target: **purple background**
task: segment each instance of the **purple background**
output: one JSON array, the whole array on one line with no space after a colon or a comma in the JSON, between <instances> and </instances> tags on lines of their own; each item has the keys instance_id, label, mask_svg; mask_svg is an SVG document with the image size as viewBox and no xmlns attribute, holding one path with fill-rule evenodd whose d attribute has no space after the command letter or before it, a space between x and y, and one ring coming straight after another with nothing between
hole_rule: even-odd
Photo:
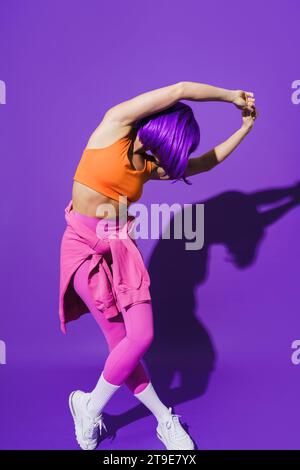
<instances>
[{"instance_id":1,"label":"purple background","mask_svg":"<svg viewBox=\"0 0 300 470\"><path fill-rule=\"evenodd\" d=\"M1 365L0 449L77 449L67 403L68 393L74 389L90 390L97 380L107 353L104 338L90 314L69 325L67 337L60 332L58 318L59 246L65 225L64 209L71 197L72 177L88 137L109 107L143 92L183 80L254 91L260 116L253 131L227 160L212 172L194 177L190 188L183 183L151 182L145 186L141 203L205 203L205 248L197 252L184 252L182 242L150 240L138 242L151 272L155 312L156 339L145 359L158 393L182 418L200 449L299 449L299 381L300 367L291 363L291 341L300 338L299 305L299 197L293 187L299 179L299 129L300 107L291 103L291 83L299 77L298 45L300 5L298 1L242 3L238 1L126 1L19 1L2 0L0 6L0 41L1 77L7 84L7 104L0 107L1 131L1 279L2 291L0 337L7 345L7 365ZM155 434L155 420L123 387L106 407L106 422L116 437L102 442L99 449L163 449ZM229 104L189 102L201 127L201 143L194 155L202 153L224 140L240 126L240 112Z\"/></svg>"}]
</instances>

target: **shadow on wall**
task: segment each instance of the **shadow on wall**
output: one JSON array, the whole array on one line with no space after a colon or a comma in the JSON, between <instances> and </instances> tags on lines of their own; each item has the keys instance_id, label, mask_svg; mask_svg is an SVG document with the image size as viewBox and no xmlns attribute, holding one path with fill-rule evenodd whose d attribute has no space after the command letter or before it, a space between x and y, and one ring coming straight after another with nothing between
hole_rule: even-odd
<instances>
[{"instance_id":1,"label":"shadow on wall","mask_svg":"<svg viewBox=\"0 0 300 470\"><path fill-rule=\"evenodd\" d=\"M201 396L207 388L216 360L216 352L209 334L196 316L194 289L206 281L208 272L208 258L210 247L215 244L221 244L226 247L231 261L239 269L244 269L254 263L258 254L258 248L265 235L265 228L273 224L291 209L300 204L300 183L286 188L265 190L246 194L238 191L227 191L200 203L204 205L204 215L205 234L204 247L197 251L186 251L185 246L185 239L173 239L174 227L174 218L170 224L171 239L160 239L152 253L148 268L151 278L151 290L155 322L155 338L149 350L143 358L159 396L169 407ZM116 429L149 414L144 405L139 405L115 418ZM171 387L175 374L179 379L179 386ZM278 206L259 211L259 207L272 204ZM194 202L193 213L196 206Z\"/></svg>"},{"instance_id":2,"label":"shadow on wall","mask_svg":"<svg viewBox=\"0 0 300 470\"><path fill-rule=\"evenodd\" d=\"M196 398L204 393L207 387L210 374L214 368L216 354L209 334L196 316L196 310L194 290L206 281L208 274L208 259L210 247L215 244L222 244L226 248L231 262L239 269L245 269L256 261L259 246L265 235L265 228L275 222L290 209L300 204L300 183L294 186L282 189L271 189L247 194L236 191L227 191L200 203L204 203L204 246L200 251L185 250L185 239L178 240L173 238L175 218L171 222L170 227L171 239L160 239L152 254L149 265L149 271L151 278L151 290L155 320L155 339L145 357L145 362L153 381L161 397L172 406L182 402ZM287 202L267 210L259 211L260 206L274 204L288 197ZM170 388L176 373L179 380L179 386ZM196 220L194 203L193 208L193 220ZM184 221L184 214L179 215Z\"/></svg>"},{"instance_id":3,"label":"shadow on wall","mask_svg":"<svg viewBox=\"0 0 300 470\"><path fill-rule=\"evenodd\" d=\"M159 240L152 254L149 265L149 271L151 278L151 291L155 321L155 338L144 359L152 380L161 398L171 406L199 397L205 392L216 361L216 352L209 334L196 316L196 310L194 290L206 281L208 274L208 261L209 251L212 245L223 244L227 250L229 260L239 269L244 269L254 263L258 254L258 248L265 235L265 228L277 221L288 211L300 204L300 183L290 187L260 191L247 194L237 191L225 192L205 201L197 202L204 204L204 247L197 251L185 250L185 239L177 240L173 238L175 219L171 219L170 228L171 238ZM171 387L175 374L179 379L179 386ZM260 206L274 204L278 206L259 211ZM192 207L194 221L196 203ZM278 205L284 198L289 200ZM184 214L180 214L180 218L184 221Z\"/></svg>"}]
</instances>

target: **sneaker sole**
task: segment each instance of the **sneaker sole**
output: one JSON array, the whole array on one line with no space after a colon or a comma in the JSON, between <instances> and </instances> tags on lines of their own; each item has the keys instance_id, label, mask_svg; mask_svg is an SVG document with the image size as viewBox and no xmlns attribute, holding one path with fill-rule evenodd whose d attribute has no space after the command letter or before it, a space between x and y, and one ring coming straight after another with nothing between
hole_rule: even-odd
<instances>
[{"instance_id":1,"label":"sneaker sole","mask_svg":"<svg viewBox=\"0 0 300 470\"><path fill-rule=\"evenodd\" d=\"M157 431L156 435L157 434L158 439L160 439L160 440L165 446L167 450L188 450L186 449L181 449L170 447L168 447L163 437L164 436L161 436ZM194 446L192 449L187 449L190 450L195 450Z\"/></svg>"},{"instance_id":2,"label":"sneaker sole","mask_svg":"<svg viewBox=\"0 0 300 470\"><path fill-rule=\"evenodd\" d=\"M75 391L73 391L69 396L68 402L69 404L69 408L73 418L75 421L75 411L73 407L72 400L73 397L75 393Z\"/></svg>"}]
</instances>

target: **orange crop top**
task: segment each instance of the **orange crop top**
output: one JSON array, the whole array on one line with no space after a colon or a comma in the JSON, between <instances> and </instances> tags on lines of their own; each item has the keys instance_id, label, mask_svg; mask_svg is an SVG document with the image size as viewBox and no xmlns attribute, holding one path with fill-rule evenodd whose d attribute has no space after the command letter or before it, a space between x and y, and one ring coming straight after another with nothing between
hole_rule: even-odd
<instances>
[{"instance_id":1,"label":"orange crop top","mask_svg":"<svg viewBox=\"0 0 300 470\"><path fill-rule=\"evenodd\" d=\"M127 196L128 203L137 201L141 197L143 189L144 182L148 180L152 169L156 166L155 162L146 159L143 170L135 170L132 166L128 157L128 152L133 141L130 134L118 140L109 146L101 148L85 148L75 173L74 180L87 186L98 192L103 194L112 199L119 201L119 195Z\"/></svg>"}]
</instances>

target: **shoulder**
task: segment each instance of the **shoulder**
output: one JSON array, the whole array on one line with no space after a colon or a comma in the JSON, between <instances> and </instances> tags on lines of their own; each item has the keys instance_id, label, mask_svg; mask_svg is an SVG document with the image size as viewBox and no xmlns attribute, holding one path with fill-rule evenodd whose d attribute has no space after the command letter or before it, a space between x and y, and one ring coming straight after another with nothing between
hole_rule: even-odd
<instances>
[{"instance_id":1,"label":"shoulder","mask_svg":"<svg viewBox=\"0 0 300 470\"><path fill-rule=\"evenodd\" d=\"M134 130L133 126L129 125L125 126L120 123L114 121L110 118L105 116L97 127L91 134L86 144L86 148L96 148L107 147L122 139L127 138L130 140L133 138Z\"/></svg>"}]
</instances>

